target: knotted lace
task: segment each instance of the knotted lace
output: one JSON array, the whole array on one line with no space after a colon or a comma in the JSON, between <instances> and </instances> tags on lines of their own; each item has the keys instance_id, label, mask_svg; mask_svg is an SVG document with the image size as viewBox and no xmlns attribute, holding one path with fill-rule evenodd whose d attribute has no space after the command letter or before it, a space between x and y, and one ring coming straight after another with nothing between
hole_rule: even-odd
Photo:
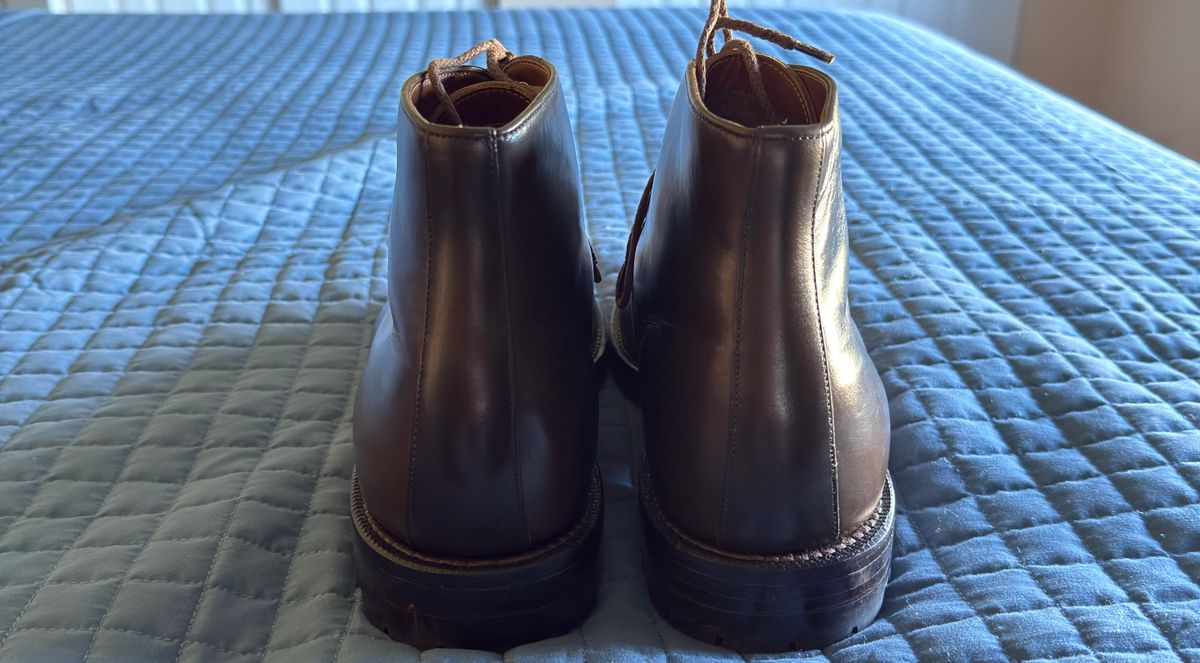
<instances>
[{"instance_id":1,"label":"knotted lace","mask_svg":"<svg viewBox=\"0 0 1200 663\"><path fill-rule=\"evenodd\" d=\"M498 39L492 38L477 44L461 54L453 57L433 59L428 66L426 75L442 107L453 124L462 126L462 119L445 87L444 78L448 72L469 62L482 53L486 53L486 66L489 73L494 79L514 84L519 83L511 78L501 65L514 56Z\"/></svg>"},{"instance_id":2,"label":"knotted lace","mask_svg":"<svg viewBox=\"0 0 1200 663\"><path fill-rule=\"evenodd\" d=\"M749 21L731 18L728 13L727 0L712 0L708 17L700 36L695 58L698 89L702 99L705 93L707 80L706 58L716 54L715 43L717 32L721 32L725 42L721 50L737 51L742 58L750 78L753 92L767 108L773 109L762 79L757 54L747 40L733 37L734 31L743 33L768 41L786 49L800 52L827 63L833 62L834 55L824 50L803 42L783 33Z\"/></svg>"}]
</instances>

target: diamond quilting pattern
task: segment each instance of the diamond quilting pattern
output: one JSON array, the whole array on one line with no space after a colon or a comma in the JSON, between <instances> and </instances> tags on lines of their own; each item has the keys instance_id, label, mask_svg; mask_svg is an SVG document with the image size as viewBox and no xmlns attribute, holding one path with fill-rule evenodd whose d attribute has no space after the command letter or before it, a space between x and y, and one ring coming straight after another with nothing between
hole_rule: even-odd
<instances>
[{"instance_id":1,"label":"diamond quilting pattern","mask_svg":"<svg viewBox=\"0 0 1200 663\"><path fill-rule=\"evenodd\" d=\"M702 14L681 9L496 13L207 17L0 16L0 356L0 660L500 660L473 652L417 652L374 631L359 612L349 558L350 405L372 325L386 294L386 228L394 173L396 97L401 80L430 60L490 35L559 65L576 129L589 225L607 277L602 292L609 304L629 221L647 177ZM893 471L899 507L893 575L880 621L824 652L797 655L838 660L1200 659L1200 168L927 33L875 16L758 10L746 15L834 50L844 103L845 183L851 242L851 306L888 388L893 416ZM741 658L680 636L653 613L644 594L628 461L641 433L636 409L610 384L601 398L601 459L607 482L606 579L599 606L581 630L507 653L512 660L707 661Z\"/></svg>"}]
</instances>

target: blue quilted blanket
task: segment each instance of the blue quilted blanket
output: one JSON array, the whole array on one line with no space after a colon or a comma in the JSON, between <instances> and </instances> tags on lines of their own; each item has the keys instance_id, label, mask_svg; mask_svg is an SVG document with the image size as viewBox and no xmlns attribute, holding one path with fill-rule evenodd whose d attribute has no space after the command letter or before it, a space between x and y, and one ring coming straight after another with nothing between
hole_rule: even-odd
<instances>
[{"instance_id":1,"label":"blue quilted blanket","mask_svg":"<svg viewBox=\"0 0 1200 663\"><path fill-rule=\"evenodd\" d=\"M496 34L515 50L542 54L560 64L578 138L588 220L604 266L608 302L630 219L657 150L666 112L702 18L695 10L222 17L0 15L0 661L130 660L455 661L499 659L473 651L418 652L385 639L360 614L349 557L350 403L374 320L385 298L385 235L395 158L393 140L399 82L430 60ZM889 392L894 427L892 465L900 505L894 568L881 618L857 636L805 656L844 660L1200 660L1200 168L944 40L887 19L863 15L759 10L742 13L834 51L843 97L853 311ZM630 486L629 449L639 433L637 410L611 386L602 395L602 459L608 485L604 586L598 608L582 629L507 653L519 661L740 661L740 656L680 636L650 610L640 569L637 512Z\"/></svg>"}]
</instances>

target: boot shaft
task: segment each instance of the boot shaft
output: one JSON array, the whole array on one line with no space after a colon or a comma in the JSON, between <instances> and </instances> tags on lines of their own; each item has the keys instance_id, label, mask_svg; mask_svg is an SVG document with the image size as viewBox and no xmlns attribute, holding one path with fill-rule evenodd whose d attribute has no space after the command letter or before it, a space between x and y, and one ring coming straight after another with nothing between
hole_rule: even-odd
<instances>
[{"instance_id":1,"label":"boot shaft","mask_svg":"<svg viewBox=\"0 0 1200 663\"><path fill-rule=\"evenodd\" d=\"M427 77L419 74L404 84L397 141L397 172L389 242L389 303L380 325L392 325L394 332L377 334L356 405L355 435L358 473L365 500L375 519L416 549L463 556L503 554L541 543L561 533L578 519L591 483L596 429L596 382L594 370L593 263L582 223L574 142L559 81L551 64L531 58L520 58L522 66L544 71L539 93L514 117L495 117L497 126L452 126L427 120L438 108L429 102ZM479 112L493 112L495 103L480 104Z\"/></svg>"},{"instance_id":2,"label":"boot shaft","mask_svg":"<svg viewBox=\"0 0 1200 663\"><path fill-rule=\"evenodd\" d=\"M840 134L836 87L829 77L813 68L793 67L815 107L812 123L749 128L711 112L700 95L692 64L675 101L639 235L621 284L625 324L625 339L639 363L644 402L648 461L656 493L667 516L694 536L727 549L762 553L785 552L826 544L865 520L878 504L887 464L888 422L885 395L849 313L846 288L848 251L840 172Z\"/></svg>"}]
</instances>

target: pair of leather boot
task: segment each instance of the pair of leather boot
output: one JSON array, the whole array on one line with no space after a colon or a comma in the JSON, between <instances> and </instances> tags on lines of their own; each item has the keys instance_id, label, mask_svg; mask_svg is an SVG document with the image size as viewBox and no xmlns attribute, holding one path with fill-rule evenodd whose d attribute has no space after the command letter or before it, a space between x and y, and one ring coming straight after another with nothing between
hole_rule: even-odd
<instances>
[{"instance_id":1,"label":"pair of leather boot","mask_svg":"<svg viewBox=\"0 0 1200 663\"><path fill-rule=\"evenodd\" d=\"M644 562L651 601L668 622L696 638L744 651L773 651L824 646L866 626L878 612L890 567L894 507L887 471L889 424L885 393L848 310L847 241L840 177L840 138L836 86L826 73L759 54L730 31L745 32L826 60L832 56L776 32L728 17L723 0L715 0L673 106L655 173L640 202L618 281L610 334L618 356L632 367L642 402L646 447L639 483L645 538ZM395 193L391 222L388 303L381 314L354 408L356 471L352 494L356 566L366 617L392 637L422 648L445 646L501 649L565 632L585 618L595 603L601 572L602 485L596 464L597 398L607 323L594 299L600 272L583 226L574 141L558 73L545 59L514 56L493 39L408 79L402 88ZM485 52L486 69L464 64ZM726 33L720 53L713 48L717 31Z\"/></svg>"}]
</instances>

